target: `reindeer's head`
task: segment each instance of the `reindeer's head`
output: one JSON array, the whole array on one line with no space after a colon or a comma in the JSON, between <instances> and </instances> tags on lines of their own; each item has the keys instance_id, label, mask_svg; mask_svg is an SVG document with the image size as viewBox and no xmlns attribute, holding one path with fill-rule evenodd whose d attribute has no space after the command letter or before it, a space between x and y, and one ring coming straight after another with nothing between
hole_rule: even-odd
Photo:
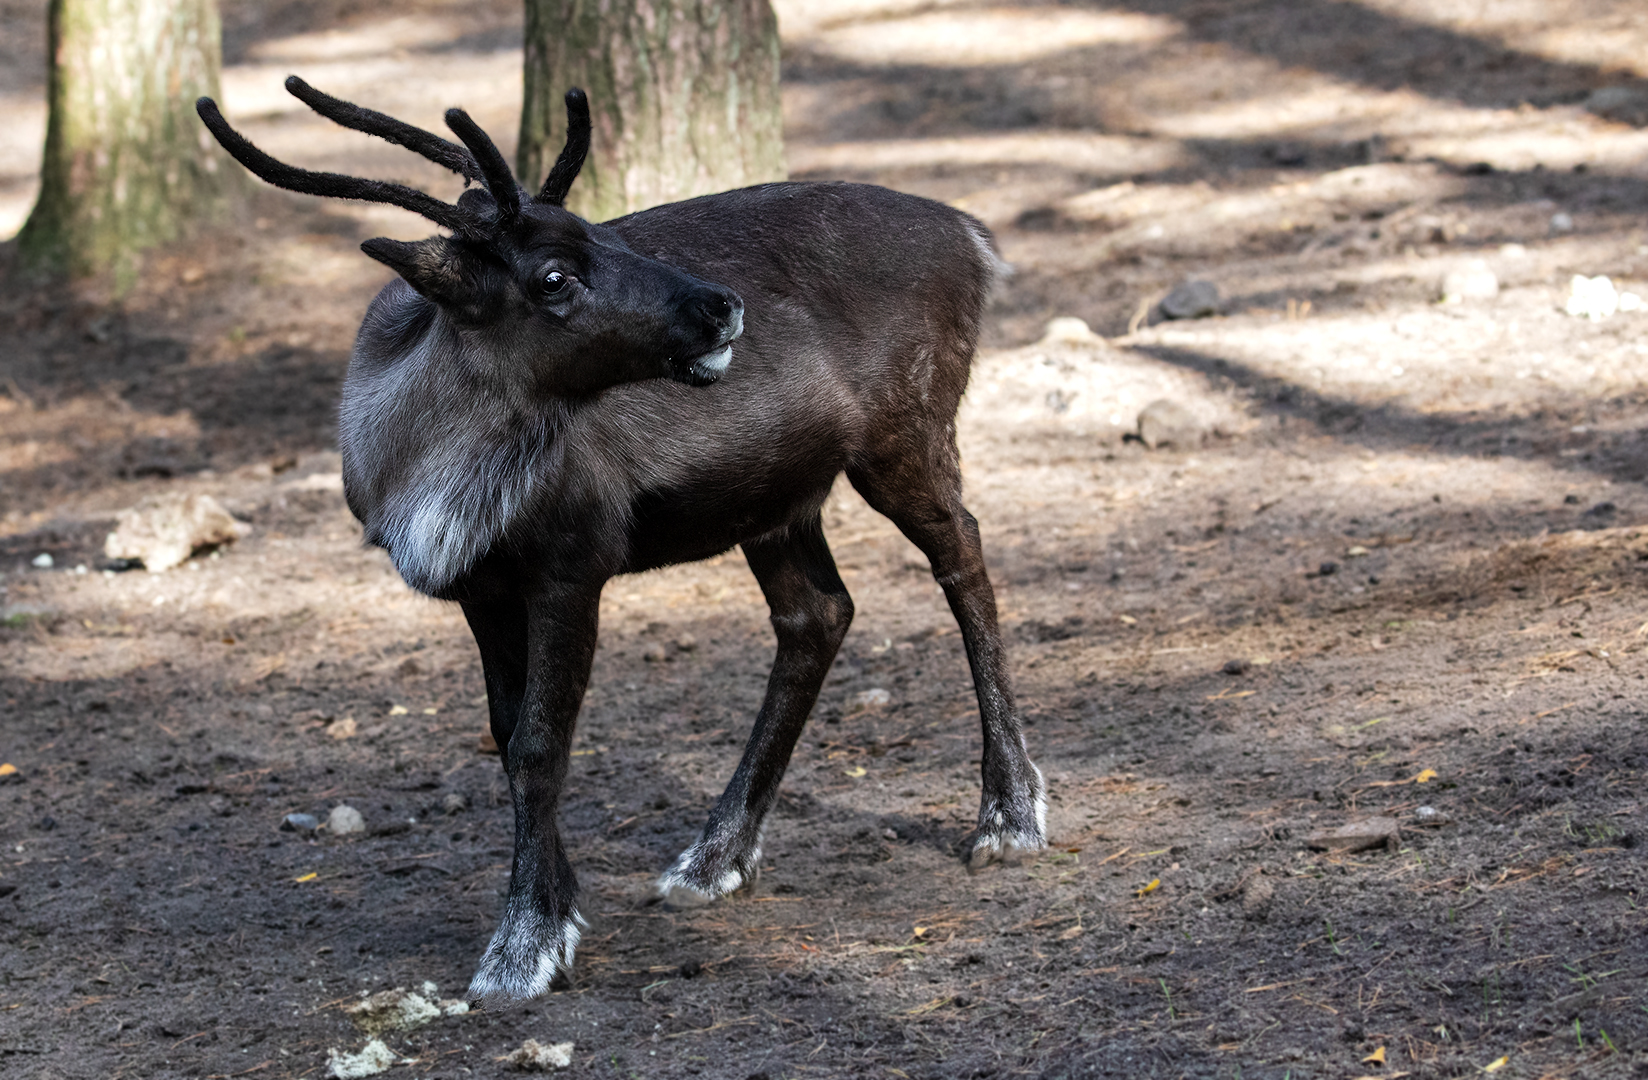
<instances>
[{"instance_id":1,"label":"reindeer's head","mask_svg":"<svg viewBox=\"0 0 1648 1080\"><path fill-rule=\"evenodd\" d=\"M323 94L292 75L285 88L317 112L342 125L405 147L485 188L465 191L454 206L403 185L299 169L271 158L230 127L211 98L200 98L196 109L209 130L236 160L270 184L303 193L392 204L426 217L452 233L412 243L376 237L361 244L365 253L395 270L417 292L440 307L458 326L493 331L510 345L497 353L499 362L526 365L531 382L553 393L582 394L625 382L665 376L697 386L715 382L730 362L731 342L741 334L743 303L734 292L632 251L610 230L583 221L562 207L590 146L588 99L576 88L566 94L569 124L566 144L536 197L522 190L493 142L462 109L449 109L444 118L463 146L384 115Z\"/></svg>"}]
</instances>

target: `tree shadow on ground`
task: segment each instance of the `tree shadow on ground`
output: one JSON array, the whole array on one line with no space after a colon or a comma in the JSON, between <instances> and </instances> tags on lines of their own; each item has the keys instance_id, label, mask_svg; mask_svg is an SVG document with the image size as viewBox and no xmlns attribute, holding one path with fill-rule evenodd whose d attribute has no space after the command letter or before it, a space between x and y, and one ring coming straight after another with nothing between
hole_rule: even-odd
<instances>
[{"instance_id":1,"label":"tree shadow on ground","mask_svg":"<svg viewBox=\"0 0 1648 1080\"><path fill-rule=\"evenodd\" d=\"M1520 416L1467 413L1420 412L1392 403L1367 404L1315 391L1292 380L1264 373L1239 362L1179 346L1136 344L1131 349L1168 365L1200 373L1216 384L1244 390L1257 414L1283 417L1344 442L1377 451L1413 451L1454 456L1506 457L1596 474L1615 481L1637 483L1648 480L1648 427L1599 439L1596 433L1573 430L1577 418L1560 404L1544 403L1532 413ZM1637 416L1648 400L1642 393L1625 393L1602 402L1576 395L1570 404L1574 412L1613 411ZM1574 456L1563 456L1563 449L1580 448Z\"/></svg>"},{"instance_id":2,"label":"tree shadow on ground","mask_svg":"<svg viewBox=\"0 0 1648 1080\"><path fill-rule=\"evenodd\" d=\"M1081 6L1170 16L1181 22L1191 39L1233 46L1249 54L1274 60L1282 68L1304 67L1382 91L1410 89L1439 100L1453 100L1475 108L1513 108L1525 102L1538 106L1582 102L1595 87L1609 84L1648 94L1648 82L1594 65L1553 60L1482 37L1380 11L1353 0L1264 0L1236 5L1208 4L1199 0L1126 0ZM1633 119L1637 127L1648 122L1646 116Z\"/></svg>"}]
</instances>

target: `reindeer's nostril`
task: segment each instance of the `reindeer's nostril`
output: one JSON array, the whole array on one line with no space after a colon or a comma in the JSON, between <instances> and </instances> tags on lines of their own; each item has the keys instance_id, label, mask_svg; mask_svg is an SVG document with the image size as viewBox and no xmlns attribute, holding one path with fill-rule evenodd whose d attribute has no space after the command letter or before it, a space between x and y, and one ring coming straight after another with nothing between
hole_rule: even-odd
<instances>
[{"instance_id":1,"label":"reindeer's nostril","mask_svg":"<svg viewBox=\"0 0 1648 1080\"><path fill-rule=\"evenodd\" d=\"M717 292L703 294L699 299L697 306L703 318L723 327L731 324L742 310L742 303L736 294Z\"/></svg>"}]
</instances>

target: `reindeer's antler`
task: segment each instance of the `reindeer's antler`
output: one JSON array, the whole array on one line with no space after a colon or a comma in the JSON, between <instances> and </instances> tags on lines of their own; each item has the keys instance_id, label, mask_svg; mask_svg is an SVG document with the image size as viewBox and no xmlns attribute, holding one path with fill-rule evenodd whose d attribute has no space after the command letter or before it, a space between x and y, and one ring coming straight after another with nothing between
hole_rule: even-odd
<instances>
[{"instance_id":1,"label":"reindeer's antler","mask_svg":"<svg viewBox=\"0 0 1648 1080\"><path fill-rule=\"evenodd\" d=\"M461 109L447 110L445 121L464 143L462 147L423 129L318 91L296 76L287 77L285 88L317 113L341 125L405 147L471 181L483 181L499 214L495 220L465 205L449 205L425 193L403 185L302 169L273 159L228 125L212 98L202 97L196 103L197 113L217 140L236 160L265 181L281 188L319 196L354 199L402 206L468 239L485 239L520 216L522 191L492 139ZM534 202L561 206L584 161L590 147L591 127L587 96L575 87L566 94L568 121L567 141Z\"/></svg>"},{"instance_id":2,"label":"reindeer's antler","mask_svg":"<svg viewBox=\"0 0 1648 1080\"><path fill-rule=\"evenodd\" d=\"M402 185L298 168L278 161L256 147L226 123L214 100L203 96L196 103L197 113L220 144L240 163L262 179L278 187L309 194L390 204L412 211L466 238L486 240L493 232L490 222L466 209L443 202L415 189Z\"/></svg>"},{"instance_id":3,"label":"reindeer's antler","mask_svg":"<svg viewBox=\"0 0 1648 1080\"><path fill-rule=\"evenodd\" d=\"M521 205L521 192L512 172L490 137L462 109L452 108L445 113L446 123L463 141L478 163L488 189L498 209L501 221L507 224L519 216Z\"/></svg>"},{"instance_id":4,"label":"reindeer's antler","mask_svg":"<svg viewBox=\"0 0 1648 1080\"><path fill-rule=\"evenodd\" d=\"M591 125L588 101L583 89L570 88L565 97L568 118L567 141L534 202L558 206L562 205L587 156L591 140Z\"/></svg>"},{"instance_id":5,"label":"reindeer's antler","mask_svg":"<svg viewBox=\"0 0 1648 1080\"><path fill-rule=\"evenodd\" d=\"M290 75L285 82L285 89L317 113L343 126L382 138L391 143L402 146L462 176L468 181L481 181L484 175L474 156L464 148L434 134L384 114L333 97L317 90L295 75Z\"/></svg>"}]
</instances>

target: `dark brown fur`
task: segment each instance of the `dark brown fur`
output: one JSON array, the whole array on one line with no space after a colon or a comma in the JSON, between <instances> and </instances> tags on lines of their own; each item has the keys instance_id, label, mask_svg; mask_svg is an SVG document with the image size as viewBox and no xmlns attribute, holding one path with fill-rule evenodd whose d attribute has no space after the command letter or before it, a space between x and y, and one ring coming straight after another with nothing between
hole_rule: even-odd
<instances>
[{"instance_id":1,"label":"dark brown fur","mask_svg":"<svg viewBox=\"0 0 1648 1080\"><path fill-rule=\"evenodd\" d=\"M612 576L708 557L740 544L770 606L779 646L767 692L739 766L696 843L659 879L658 895L669 904L704 903L755 881L762 825L790 756L854 612L822 533L819 508L841 472L925 553L962 629L983 720L982 794L974 866L1044 845L1042 779L1025 752L975 521L962 504L954 421L998 263L982 225L948 206L872 186L779 183L710 196L592 225L555 206L571 176L546 187L556 198L537 202L500 177L501 159L467 117L449 118L489 184L438 215L461 234L412 244L376 239L363 247L403 275L376 298L361 329L343 396L341 440L349 505L415 588L461 603L482 655L494 737L501 748L516 811L515 858L506 912L470 988L473 998L515 1000L534 996L571 963L578 936L575 880L557 831L556 810L595 646L600 590ZM398 190L343 186L244 155L266 178L308 191L416 203ZM459 149L400 124L395 138L465 171ZM377 116L303 89L365 131Z\"/></svg>"}]
</instances>

